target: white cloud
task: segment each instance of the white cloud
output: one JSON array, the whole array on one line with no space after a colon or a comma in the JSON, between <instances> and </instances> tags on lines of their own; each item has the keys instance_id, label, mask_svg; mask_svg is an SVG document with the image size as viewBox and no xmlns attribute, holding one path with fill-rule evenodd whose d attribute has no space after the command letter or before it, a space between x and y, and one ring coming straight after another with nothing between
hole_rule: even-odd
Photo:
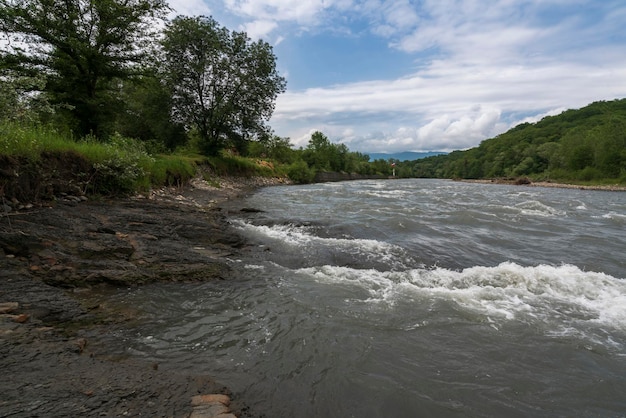
<instances>
[{"instance_id":1,"label":"white cloud","mask_svg":"<svg viewBox=\"0 0 626 418\"><path fill-rule=\"evenodd\" d=\"M173 15L183 15L190 16L207 15L205 16L211 15L211 10L206 3L202 0L170 0L169 3L170 7L174 10Z\"/></svg>"},{"instance_id":2,"label":"white cloud","mask_svg":"<svg viewBox=\"0 0 626 418\"><path fill-rule=\"evenodd\" d=\"M226 7L233 13L255 19L281 21L293 21L299 24L308 24L313 23L319 14L332 5L333 1L317 0L309 0L305 1L297 0L225 0Z\"/></svg>"},{"instance_id":3,"label":"white cloud","mask_svg":"<svg viewBox=\"0 0 626 418\"><path fill-rule=\"evenodd\" d=\"M626 95L626 57L606 68L600 68L592 64L547 63L542 66L527 67L520 65L505 67L472 66L452 61L437 61L409 77L396 80L382 80L287 92L279 97L272 125L279 135L285 135L297 123L303 126L314 126L336 140L362 151L445 150L468 148L525 120L526 116L517 120L504 120L502 114L554 113L555 109L579 107L596 100L608 100ZM306 130L299 130L299 139L306 138ZM349 128L354 128L349 137L342 134ZM375 139L370 133L377 132Z\"/></svg>"},{"instance_id":4,"label":"white cloud","mask_svg":"<svg viewBox=\"0 0 626 418\"><path fill-rule=\"evenodd\" d=\"M469 111L456 119L452 119L447 115L440 116L417 130L416 140L413 145L423 150L428 150L432 144L437 144L440 149L448 150L469 148L484 139L493 136L505 126L500 120L501 112L497 109L483 109L479 107L471 111Z\"/></svg>"},{"instance_id":5,"label":"white cloud","mask_svg":"<svg viewBox=\"0 0 626 418\"><path fill-rule=\"evenodd\" d=\"M251 22L250 22L243 25L243 29L251 39L261 39L265 37L275 29L278 25L275 21L269 20L256 20Z\"/></svg>"}]
</instances>

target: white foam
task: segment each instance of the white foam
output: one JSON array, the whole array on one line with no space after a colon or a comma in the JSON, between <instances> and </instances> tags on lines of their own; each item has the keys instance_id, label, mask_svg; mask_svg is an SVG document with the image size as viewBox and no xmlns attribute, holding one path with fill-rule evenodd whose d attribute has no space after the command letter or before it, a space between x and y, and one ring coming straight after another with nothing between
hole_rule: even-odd
<instances>
[{"instance_id":1,"label":"white foam","mask_svg":"<svg viewBox=\"0 0 626 418\"><path fill-rule=\"evenodd\" d=\"M557 216L561 217L566 215L566 212L552 207L535 200L530 200L517 204L516 208L520 210L521 214L529 216L535 216L550 217Z\"/></svg>"},{"instance_id":2,"label":"white foam","mask_svg":"<svg viewBox=\"0 0 626 418\"><path fill-rule=\"evenodd\" d=\"M357 193L370 197L374 197L386 199L401 199L410 194L410 192L405 190L401 190L395 189L397 190L385 190L365 191Z\"/></svg>"},{"instance_id":3,"label":"white foam","mask_svg":"<svg viewBox=\"0 0 626 418\"><path fill-rule=\"evenodd\" d=\"M331 250L335 253L362 254L367 259L371 258L384 262L390 262L397 264L401 258L405 255L405 251L400 247L386 242L368 239L356 239L325 237L320 237L311 233L312 227L294 225L292 224L267 226L265 225L254 225L241 221L235 221L235 226L248 233L254 236L275 241L280 244L302 249L311 247L316 248L326 248Z\"/></svg>"},{"instance_id":4,"label":"white foam","mask_svg":"<svg viewBox=\"0 0 626 418\"><path fill-rule=\"evenodd\" d=\"M603 217L601 218L613 220L625 221L626 219L626 214L622 214L614 212L610 212L601 216Z\"/></svg>"},{"instance_id":5,"label":"white foam","mask_svg":"<svg viewBox=\"0 0 626 418\"><path fill-rule=\"evenodd\" d=\"M488 318L499 318L503 320L520 320L525 322L546 321L555 321L568 324L579 322L602 324L626 331L626 281L603 273L587 272L571 265L553 266L543 265L527 267L508 262L494 267L479 266L457 271L440 268L428 269L414 269L402 272L383 272L371 269L363 270L334 266L325 266L302 269L298 272L321 282L358 286L369 292L371 302L386 302L392 304L409 295L430 299L439 298L455 302L461 308Z\"/></svg>"}]
</instances>

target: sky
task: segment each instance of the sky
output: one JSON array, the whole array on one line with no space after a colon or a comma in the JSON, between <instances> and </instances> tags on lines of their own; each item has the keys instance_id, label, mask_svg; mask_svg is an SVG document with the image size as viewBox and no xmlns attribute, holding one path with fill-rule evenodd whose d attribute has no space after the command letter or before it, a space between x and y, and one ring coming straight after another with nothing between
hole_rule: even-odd
<instances>
[{"instance_id":1,"label":"sky","mask_svg":"<svg viewBox=\"0 0 626 418\"><path fill-rule=\"evenodd\" d=\"M211 16L230 30L245 31L252 40L262 39L273 46L279 72L287 81L287 91L277 98L275 111L269 123L276 135L289 138L296 147L306 147L312 132L321 131L333 142L346 144L350 150L359 152L446 151L468 149L523 122L535 122L546 116L582 107L593 101L626 98L626 0L187 0L169 0L175 14Z\"/></svg>"}]
</instances>

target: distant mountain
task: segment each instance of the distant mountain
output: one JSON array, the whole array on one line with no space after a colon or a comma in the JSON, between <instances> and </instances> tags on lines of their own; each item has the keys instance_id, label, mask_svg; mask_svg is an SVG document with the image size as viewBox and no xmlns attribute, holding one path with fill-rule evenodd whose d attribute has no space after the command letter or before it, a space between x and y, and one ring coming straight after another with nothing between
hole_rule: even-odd
<instances>
[{"instance_id":1,"label":"distant mountain","mask_svg":"<svg viewBox=\"0 0 626 418\"><path fill-rule=\"evenodd\" d=\"M386 160L392 159L402 161L411 161L433 156L449 154L447 152L437 151L422 152L418 152L404 151L406 152L392 153L363 153L370 156L370 161L381 159Z\"/></svg>"}]
</instances>

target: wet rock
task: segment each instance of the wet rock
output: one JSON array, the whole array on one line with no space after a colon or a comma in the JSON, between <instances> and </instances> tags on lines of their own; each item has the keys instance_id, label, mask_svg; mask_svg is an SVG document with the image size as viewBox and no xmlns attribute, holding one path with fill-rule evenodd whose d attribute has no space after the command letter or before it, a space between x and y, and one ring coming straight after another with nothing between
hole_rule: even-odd
<instances>
[{"instance_id":1,"label":"wet rock","mask_svg":"<svg viewBox=\"0 0 626 418\"><path fill-rule=\"evenodd\" d=\"M14 322L20 323L24 323L29 320L30 316L31 315L25 314L18 314L20 315L16 315L13 319Z\"/></svg>"},{"instance_id":2,"label":"wet rock","mask_svg":"<svg viewBox=\"0 0 626 418\"><path fill-rule=\"evenodd\" d=\"M252 416L247 409L220 396L212 395L199 405L191 406L188 399L199 393L224 393L223 387L206 377L182 375L162 364L157 367L127 353L111 355L120 344L120 324L131 324L140 315L131 312L127 315L119 308L108 308L95 300L88 300L90 288L126 287L160 281L187 281L227 279L232 275L225 255L236 254L244 243L227 221L222 211L211 209L218 199L214 193L236 193L229 190L208 194L203 190L184 190L171 199L165 194L155 199L81 200L67 198L72 202L54 204L54 208L38 207L32 211L11 212L11 216L0 216L0 300L8 316L0 321L0 371L11 379L0 379L0 416L30 417L93 416L156 416L189 417L191 413L231 418L244 410L243 416ZM19 317L25 322L13 322Z\"/></svg>"},{"instance_id":3,"label":"wet rock","mask_svg":"<svg viewBox=\"0 0 626 418\"><path fill-rule=\"evenodd\" d=\"M237 417L230 411L229 407L231 400L229 396L224 394L208 394L206 395L196 395L191 398L191 404L193 408L190 418L230 418Z\"/></svg>"},{"instance_id":4,"label":"wet rock","mask_svg":"<svg viewBox=\"0 0 626 418\"><path fill-rule=\"evenodd\" d=\"M19 307L19 303L17 302L2 302L4 303L0 303L0 314L8 314L16 311Z\"/></svg>"},{"instance_id":5,"label":"wet rock","mask_svg":"<svg viewBox=\"0 0 626 418\"><path fill-rule=\"evenodd\" d=\"M229 408L219 402L214 403L206 404L194 407L190 416L190 418L213 418L219 415L230 413Z\"/></svg>"},{"instance_id":6,"label":"wet rock","mask_svg":"<svg viewBox=\"0 0 626 418\"><path fill-rule=\"evenodd\" d=\"M250 208L245 207L240 209L240 211L244 213L260 213L264 212L263 210L256 208Z\"/></svg>"},{"instance_id":7,"label":"wet rock","mask_svg":"<svg viewBox=\"0 0 626 418\"><path fill-rule=\"evenodd\" d=\"M220 403L226 406L229 406L231 401L229 395L219 394L209 394L205 395L197 395L191 398L191 405L195 407L200 405L214 403Z\"/></svg>"}]
</instances>

